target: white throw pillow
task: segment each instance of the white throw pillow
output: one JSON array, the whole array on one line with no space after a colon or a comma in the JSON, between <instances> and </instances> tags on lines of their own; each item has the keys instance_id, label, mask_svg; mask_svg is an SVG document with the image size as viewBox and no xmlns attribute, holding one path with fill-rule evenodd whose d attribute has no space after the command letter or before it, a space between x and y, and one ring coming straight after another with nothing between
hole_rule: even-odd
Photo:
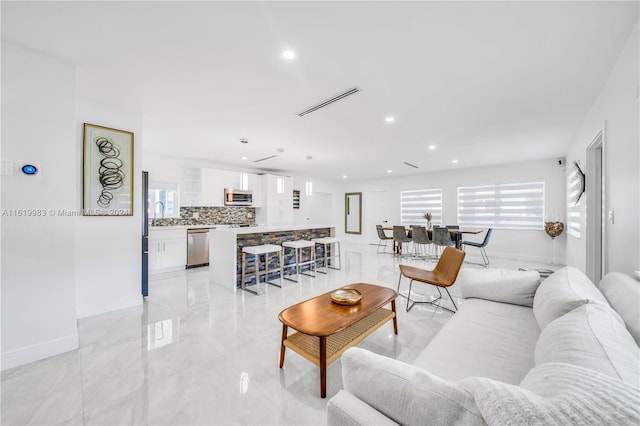
<instances>
[{"instance_id":1,"label":"white throw pillow","mask_svg":"<svg viewBox=\"0 0 640 426\"><path fill-rule=\"evenodd\" d=\"M618 272L606 274L599 284L599 289L617 313L622 317L627 328L635 340L636 344L640 345L640 282L629 275Z\"/></svg>"},{"instance_id":2,"label":"white throw pillow","mask_svg":"<svg viewBox=\"0 0 640 426\"><path fill-rule=\"evenodd\" d=\"M524 306L532 307L535 293L540 283L540 277L538 272L534 270L528 271L519 271L503 269L471 269L465 268L460 271L457 281L463 298L476 298Z\"/></svg>"},{"instance_id":3,"label":"white throw pillow","mask_svg":"<svg viewBox=\"0 0 640 426\"><path fill-rule=\"evenodd\" d=\"M589 303L600 303L605 305L609 305L604 297L586 275L576 268L570 267L564 267L552 274L539 285L536 291L533 304L533 311L539 326L542 330L552 321L580 306Z\"/></svg>"},{"instance_id":4,"label":"white throw pillow","mask_svg":"<svg viewBox=\"0 0 640 426\"><path fill-rule=\"evenodd\" d=\"M417 367L358 348L350 348L341 357L344 389L399 424L406 425L419 425L428 422L435 424L485 425L470 394L460 389L456 385Z\"/></svg>"},{"instance_id":5,"label":"white throw pillow","mask_svg":"<svg viewBox=\"0 0 640 426\"><path fill-rule=\"evenodd\" d=\"M640 412L638 404L640 400L640 390L617 380L594 371L566 364L550 363L533 368L518 387L491 379L475 377L468 378L459 382L459 386L471 393L487 424L494 425L628 425L637 426L640 422Z\"/></svg>"},{"instance_id":6,"label":"white throw pillow","mask_svg":"<svg viewBox=\"0 0 640 426\"><path fill-rule=\"evenodd\" d=\"M593 304L586 304L549 323L541 333L535 348L535 364L539 365L552 362L561 362L591 369L623 381L635 387L640 387L640 349L636 344L633 338L622 323L613 315L613 311L608 306Z\"/></svg>"}]
</instances>

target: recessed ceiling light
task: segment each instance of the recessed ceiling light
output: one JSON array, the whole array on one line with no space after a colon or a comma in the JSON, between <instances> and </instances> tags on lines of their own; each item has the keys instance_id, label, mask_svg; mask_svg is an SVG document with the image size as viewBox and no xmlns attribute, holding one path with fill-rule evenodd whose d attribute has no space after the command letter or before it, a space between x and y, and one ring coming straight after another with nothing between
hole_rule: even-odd
<instances>
[{"instance_id":1,"label":"recessed ceiling light","mask_svg":"<svg viewBox=\"0 0 640 426\"><path fill-rule=\"evenodd\" d=\"M392 173L392 171L393 170L389 169L388 168L387 173Z\"/></svg>"},{"instance_id":2,"label":"recessed ceiling light","mask_svg":"<svg viewBox=\"0 0 640 426\"><path fill-rule=\"evenodd\" d=\"M313 157L309 155L310 156L306 156L307 161L308 160L311 160Z\"/></svg>"},{"instance_id":3,"label":"recessed ceiling light","mask_svg":"<svg viewBox=\"0 0 640 426\"><path fill-rule=\"evenodd\" d=\"M454 164L457 164L459 162L457 161L459 160L456 159L452 160L453 165Z\"/></svg>"},{"instance_id":4,"label":"recessed ceiling light","mask_svg":"<svg viewBox=\"0 0 640 426\"><path fill-rule=\"evenodd\" d=\"M387 116L385 119L386 122L389 123L393 122L396 119L392 116Z\"/></svg>"},{"instance_id":5,"label":"recessed ceiling light","mask_svg":"<svg viewBox=\"0 0 640 426\"><path fill-rule=\"evenodd\" d=\"M347 179L347 175L343 175L342 177L343 179Z\"/></svg>"},{"instance_id":6,"label":"recessed ceiling light","mask_svg":"<svg viewBox=\"0 0 640 426\"><path fill-rule=\"evenodd\" d=\"M277 148L277 152L281 153L284 152L284 148Z\"/></svg>"},{"instance_id":7,"label":"recessed ceiling light","mask_svg":"<svg viewBox=\"0 0 640 426\"><path fill-rule=\"evenodd\" d=\"M436 146L434 145L429 145L428 148L430 150L435 150L436 148Z\"/></svg>"},{"instance_id":8,"label":"recessed ceiling light","mask_svg":"<svg viewBox=\"0 0 640 426\"><path fill-rule=\"evenodd\" d=\"M248 157L244 156L243 155L242 160L247 160L247 158Z\"/></svg>"},{"instance_id":9,"label":"recessed ceiling light","mask_svg":"<svg viewBox=\"0 0 640 426\"><path fill-rule=\"evenodd\" d=\"M283 58L288 60L292 60L294 59L296 55L294 51L290 50L284 50L282 54Z\"/></svg>"}]
</instances>

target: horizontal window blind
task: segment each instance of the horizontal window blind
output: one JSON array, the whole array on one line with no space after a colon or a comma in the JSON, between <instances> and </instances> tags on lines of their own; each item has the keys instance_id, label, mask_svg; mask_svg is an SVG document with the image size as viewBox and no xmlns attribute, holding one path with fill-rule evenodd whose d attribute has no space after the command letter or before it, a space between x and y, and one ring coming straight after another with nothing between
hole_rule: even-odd
<instances>
[{"instance_id":1,"label":"horizontal window blind","mask_svg":"<svg viewBox=\"0 0 640 426\"><path fill-rule=\"evenodd\" d=\"M544 229L544 181L539 181L529 182L498 184L464 187L458 187L458 222L459 226L478 227L486 227L512 229L524 229L537 230Z\"/></svg>"},{"instance_id":2,"label":"horizontal window blind","mask_svg":"<svg viewBox=\"0 0 640 426\"><path fill-rule=\"evenodd\" d=\"M580 195L582 191L582 182L578 177L577 170L573 170L567 177L567 221L566 219L567 227L567 233L575 237L580 238L581 234L581 220L580 199Z\"/></svg>"},{"instance_id":3,"label":"horizontal window blind","mask_svg":"<svg viewBox=\"0 0 640 426\"><path fill-rule=\"evenodd\" d=\"M423 215L429 211L432 215L431 223L436 224L442 224L442 188L437 189L429 189L401 191L401 224L406 226L413 225L426 225L426 220Z\"/></svg>"}]
</instances>

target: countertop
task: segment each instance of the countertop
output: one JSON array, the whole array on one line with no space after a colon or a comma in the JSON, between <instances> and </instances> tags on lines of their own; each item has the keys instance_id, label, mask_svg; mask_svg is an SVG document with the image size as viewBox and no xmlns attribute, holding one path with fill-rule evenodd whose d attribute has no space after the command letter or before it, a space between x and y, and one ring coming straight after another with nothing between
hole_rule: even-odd
<instances>
[{"instance_id":1,"label":"countertop","mask_svg":"<svg viewBox=\"0 0 640 426\"><path fill-rule=\"evenodd\" d=\"M212 229L216 229L227 228L231 225L223 224L211 224L207 225L187 225L165 226L149 226L149 232L164 231L178 230L197 229L205 229L207 228Z\"/></svg>"},{"instance_id":2,"label":"countertop","mask_svg":"<svg viewBox=\"0 0 640 426\"><path fill-rule=\"evenodd\" d=\"M297 225L275 225L240 227L217 228L211 232L217 233L236 234L234 235L243 234L266 233L273 232L286 231L310 229L327 228L334 228L334 225L320 224L299 224Z\"/></svg>"}]
</instances>

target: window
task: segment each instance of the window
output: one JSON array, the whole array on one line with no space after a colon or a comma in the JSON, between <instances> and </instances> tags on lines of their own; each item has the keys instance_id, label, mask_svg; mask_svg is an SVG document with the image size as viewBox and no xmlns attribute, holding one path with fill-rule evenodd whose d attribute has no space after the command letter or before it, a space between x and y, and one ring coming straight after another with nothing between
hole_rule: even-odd
<instances>
[{"instance_id":1,"label":"window","mask_svg":"<svg viewBox=\"0 0 640 426\"><path fill-rule=\"evenodd\" d=\"M544 229L544 181L539 181L503 184L495 184L458 188L458 222L460 226L477 227L487 227L511 229L522 229L539 230Z\"/></svg>"},{"instance_id":2,"label":"window","mask_svg":"<svg viewBox=\"0 0 640 426\"><path fill-rule=\"evenodd\" d=\"M163 216L166 218L173 217L180 217L180 210L178 185L174 184L156 184L154 185L150 185L149 192L149 198L148 202L149 208L149 216L159 218Z\"/></svg>"},{"instance_id":3,"label":"window","mask_svg":"<svg viewBox=\"0 0 640 426\"><path fill-rule=\"evenodd\" d=\"M567 233L575 237L580 238L581 234L581 218L580 199L584 188L583 183L584 181L580 179L579 173L582 172L575 168L567 177Z\"/></svg>"},{"instance_id":4,"label":"window","mask_svg":"<svg viewBox=\"0 0 640 426\"><path fill-rule=\"evenodd\" d=\"M401 225L409 226L410 225L426 225L426 220L423 215L429 211L432 215L431 223L436 224L442 224L442 189L437 189L429 189L401 191Z\"/></svg>"}]
</instances>

